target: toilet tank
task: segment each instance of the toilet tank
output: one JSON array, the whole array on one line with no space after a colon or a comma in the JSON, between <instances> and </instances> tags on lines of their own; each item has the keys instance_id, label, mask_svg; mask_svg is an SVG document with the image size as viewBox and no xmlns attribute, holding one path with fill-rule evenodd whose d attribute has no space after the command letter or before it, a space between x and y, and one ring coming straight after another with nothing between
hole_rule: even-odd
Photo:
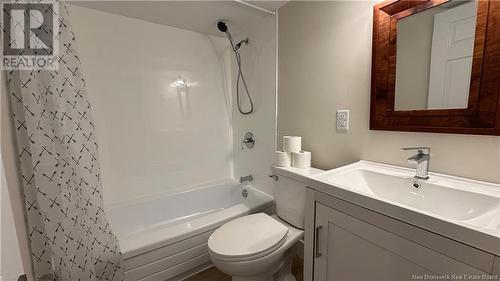
<instances>
[{"instance_id":1,"label":"toilet tank","mask_svg":"<svg viewBox=\"0 0 500 281\"><path fill-rule=\"evenodd\" d=\"M305 182L302 182L283 175L277 174L277 179L275 182L275 186L274 191L276 212L279 217L297 228L304 229L304 217L305 201L306 187Z\"/></svg>"}]
</instances>

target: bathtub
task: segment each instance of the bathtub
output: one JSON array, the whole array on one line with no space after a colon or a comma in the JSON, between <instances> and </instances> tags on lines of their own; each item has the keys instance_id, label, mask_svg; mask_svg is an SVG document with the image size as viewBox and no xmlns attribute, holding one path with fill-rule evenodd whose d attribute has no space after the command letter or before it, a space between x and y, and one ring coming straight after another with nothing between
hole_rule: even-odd
<instances>
[{"instance_id":1,"label":"bathtub","mask_svg":"<svg viewBox=\"0 0 500 281\"><path fill-rule=\"evenodd\" d=\"M110 223L119 241L123 253L125 272L125 281L153 281L178 280L211 266L207 246L208 238L215 229L230 220L243 215L256 212L264 212L271 213L273 209L273 199L269 196L248 185L244 186L233 181L226 181L220 183L173 194L161 195L109 206L106 210ZM248 195L244 199L243 190L247 190Z\"/></svg>"}]
</instances>

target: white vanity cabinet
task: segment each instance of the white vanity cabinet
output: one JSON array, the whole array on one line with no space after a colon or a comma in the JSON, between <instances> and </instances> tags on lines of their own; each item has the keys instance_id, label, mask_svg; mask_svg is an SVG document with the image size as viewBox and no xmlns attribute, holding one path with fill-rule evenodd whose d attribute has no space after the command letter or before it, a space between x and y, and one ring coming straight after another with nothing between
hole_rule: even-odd
<instances>
[{"instance_id":1,"label":"white vanity cabinet","mask_svg":"<svg viewBox=\"0 0 500 281\"><path fill-rule=\"evenodd\" d=\"M484 278L495 273L495 255L447 238L395 219L312 189L307 190L306 233L305 276L305 280L315 281L380 280L386 281L421 280L431 280L429 276L440 276L446 278L440 280L473 280L472 278Z\"/></svg>"}]
</instances>

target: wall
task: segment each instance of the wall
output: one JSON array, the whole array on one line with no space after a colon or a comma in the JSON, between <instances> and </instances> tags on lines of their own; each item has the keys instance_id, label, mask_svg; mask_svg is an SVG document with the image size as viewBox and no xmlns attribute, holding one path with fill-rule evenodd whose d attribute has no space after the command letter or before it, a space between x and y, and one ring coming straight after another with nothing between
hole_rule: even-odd
<instances>
[{"instance_id":1,"label":"wall","mask_svg":"<svg viewBox=\"0 0 500 281\"><path fill-rule=\"evenodd\" d=\"M343 1L299 2L291 1L279 10L279 52L278 135L303 135L304 149L313 151L313 165L318 168L329 169L354 162L363 159L399 165L408 166L406 159L411 154L401 150L400 147L420 145L431 146L433 155L429 168L433 171L500 183L500 137L494 136L462 135L373 131L369 130L369 105L371 70L372 2L364 1ZM351 109L351 129L347 132L339 132L335 130L335 113L336 109Z\"/></svg>"},{"instance_id":2,"label":"wall","mask_svg":"<svg viewBox=\"0 0 500 281\"><path fill-rule=\"evenodd\" d=\"M163 192L171 192L188 189L196 185L231 177L231 153L230 98L226 94L223 83L224 75L218 55L219 50L227 47L226 40L167 26L70 5L70 15L77 40L92 105L101 161L105 205ZM179 92L169 84L179 77L185 78L189 86L187 92Z\"/></svg>"},{"instance_id":3,"label":"wall","mask_svg":"<svg viewBox=\"0 0 500 281\"><path fill-rule=\"evenodd\" d=\"M236 42L248 37L250 44L242 47L241 52L244 73L254 104L255 113L248 115L243 115L238 112L236 101L236 76L237 70L234 58L232 66L233 80L232 84L233 106L234 174L236 178L251 174L254 178L253 186L273 196L273 181L269 176L271 172L270 168L273 163L273 157L275 149L276 92L276 27L275 16L263 14L262 19L254 25L241 27L245 32L234 36ZM242 150L240 144L246 132L251 132L255 135L256 141L255 147L250 150L246 148ZM243 109L247 109L247 99L242 85L240 91L243 103Z\"/></svg>"},{"instance_id":4,"label":"wall","mask_svg":"<svg viewBox=\"0 0 500 281\"><path fill-rule=\"evenodd\" d=\"M1 71L0 87L1 150L1 161L3 165L1 184L1 201L2 219L1 232L2 238L1 242L4 247L1 252L2 258L2 274L9 275L15 275L22 269L28 277L28 280L32 280L31 255L29 248L29 239L27 231L28 227L25 218L24 196L22 190L22 185L20 175L18 172L18 163L17 146L13 124L13 120L10 108L10 101L8 94L5 71ZM12 219L7 217L9 211L5 208L11 208ZM12 222L15 228L16 238L12 234ZM20 256L22 263L18 264ZM13 241L17 239L18 244ZM10 241L3 240L10 239Z\"/></svg>"},{"instance_id":5,"label":"wall","mask_svg":"<svg viewBox=\"0 0 500 281\"><path fill-rule=\"evenodd\" d=\"M3 165L3 161L0 154L0 174L1 178L0 189L0 203L1 217L0 246L0 275L4 281L13 280L17 280L19 276L25 273L23 266L14 220L13 210L10 201L6 178Z\"/></svg>"}]
</instances>

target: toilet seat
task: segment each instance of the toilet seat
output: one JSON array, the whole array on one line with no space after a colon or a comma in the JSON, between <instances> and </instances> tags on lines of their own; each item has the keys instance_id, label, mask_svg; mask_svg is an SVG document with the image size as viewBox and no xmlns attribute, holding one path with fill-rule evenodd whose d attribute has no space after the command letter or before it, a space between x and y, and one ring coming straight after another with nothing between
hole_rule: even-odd
<instances>
[{"instance_id":1,"label":"toilet seat","mask_svg":"<svg viewBox=\"0 0 500 281\"><path fill-rule=\"evenodd\" d=\"M286 226L264 213L259 213L238 218L222 226L213 233L208 242L208 247L212 256L222 261L247 261L263 257L275 251L285 243L289 230Z\"/></svg>"}]
</instances>

